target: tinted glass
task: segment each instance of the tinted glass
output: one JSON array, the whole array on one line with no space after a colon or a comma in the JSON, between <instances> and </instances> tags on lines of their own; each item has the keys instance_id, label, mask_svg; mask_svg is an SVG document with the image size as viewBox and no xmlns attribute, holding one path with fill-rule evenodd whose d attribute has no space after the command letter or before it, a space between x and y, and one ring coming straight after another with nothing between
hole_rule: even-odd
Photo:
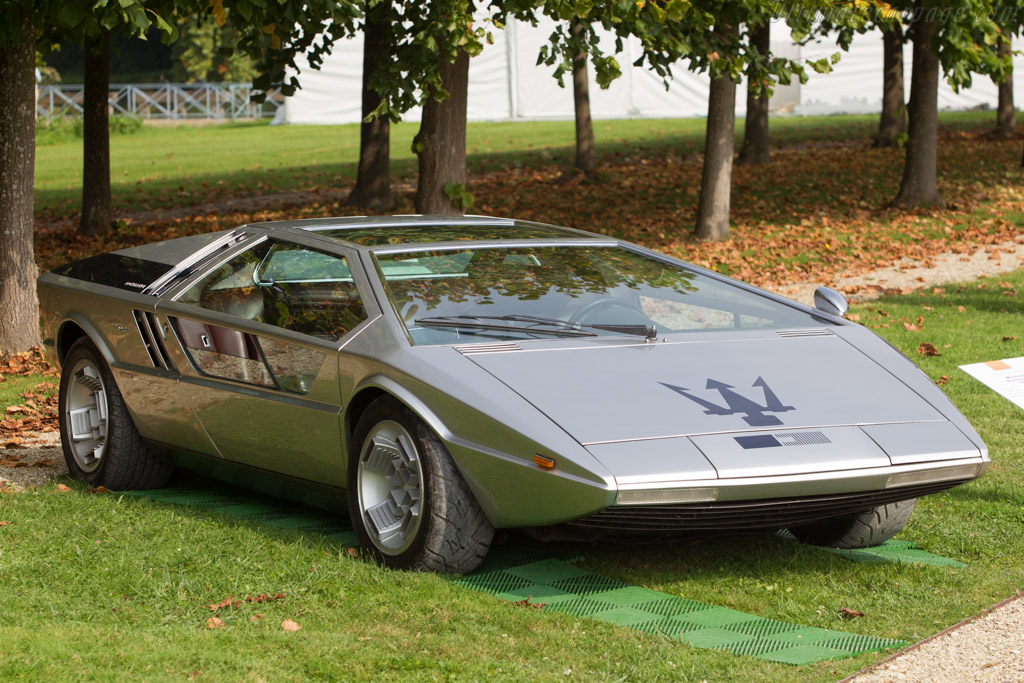
<instances>
[{"instance_id":1,"label":"tinted glass","mask_svg":"<svg viewBox=\"0 0 1024 683\"><path fill-rule=\"evenodd\" d=\"M552 326L529 325L519 321L474 320L465 316L535 316L584 325L656 326L659 334L700 330L819 327L826 323L812 315L697 272L620 248L579 246L542 248L488 248L375 255L390 297L416 344L439 344L491 339L525 339L556 334ZM508 327L500 330L467 329L470 323ZM598 329L582 328L596 334L614 334L619 332Z\"/></svg>"},{"instance_id":2,"label":"tinted glass","mask_svg":"<svg viewBox=\"0 0 1024 683\"><path fill-rule=\"evenodd\" d=\"M344 257L316 251L298 245L266 241L230 259L178 297L179 302L193 304L204 308L330 340L337 340L366 318L362 301Z\"/></svg>"},{"instance_id":3,"label":"tinted glass","mask_svg":"<svg viewBox=\"0 0 1024 683\"><path fill-rule=\"evenodd\" d=\"M319 230L316 234L369 246L376 246L428 242L503 239L563 239L567 237L583 237L579 233L554 227L542 226L460 225L420 226L357 228Z\"/></svg>"}]
</instances>

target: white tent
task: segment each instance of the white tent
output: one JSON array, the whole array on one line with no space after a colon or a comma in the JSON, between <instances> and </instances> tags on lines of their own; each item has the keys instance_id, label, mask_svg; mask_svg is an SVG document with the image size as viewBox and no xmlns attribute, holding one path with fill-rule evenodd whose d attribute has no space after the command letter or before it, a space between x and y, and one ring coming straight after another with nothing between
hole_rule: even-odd
<instances>
[{"instance_id":1,"label":"white tent","mask_svg":"<svg viewBox=\"0 0 1024 683\"><path fill-rule=\"evenodd\" d=\"M494 42L470 62L468 105L468 120L515 120L566 119L574 116L570 77L566 75L566 88L559 88L550 67L536 65L538 51L552 31L553 23L541 21L537 27L511 21L503 31L493 31ZM810 72L808 83L777 87L769 106L778 113L813 114L880 112L881 106L882 76L882 39L879 31L855 37L851 50L843 55L831 74ZM637 43L628 41L617 58L623 73L606 91L598 87L591 72L590 98L594 119L699 117L707 114L708 76L687 71L681 62L667 92L660 77L646 68L631 66L641 52ZM301 89L278 112L277 122L304 124L334 124L359 122L361 113L362 38L356 37L336 44L318 72L301 65ZM997 88L989 79L977 75L973 87L956 94L944 81L940 83L939 109L996 108ZM828 41L801 47L783 40L771 42L774 53L806 60L828 58L839 49ZM1024 56L1015 57L1015 89L1024 87ZM909 98L911 46L905 46L905 84ZM737 97L737 115L745 114L745 98L740 90ZM778 38L786 32L785 24L775 24L774 32ZM419 120L419 109L406 113L404 120ZM611 49L611 35L601 41Z\"/></svg>"}]
</instances>

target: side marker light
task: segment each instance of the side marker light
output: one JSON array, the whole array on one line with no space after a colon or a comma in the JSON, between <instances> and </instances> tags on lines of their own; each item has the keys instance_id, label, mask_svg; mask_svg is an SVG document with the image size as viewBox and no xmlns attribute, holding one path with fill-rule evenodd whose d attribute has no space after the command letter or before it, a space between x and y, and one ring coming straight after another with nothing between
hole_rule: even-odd
<instances>
[{"instance_id":1,"label":"side marker light","mask_svg":"<svg viewBox=\"0 0 1024 683\"><path fill-rule=\"evenodd\" d=\"M555 467L555 461L552 459L538 454L533 456L533 461L539 468L547 470L553 470Z\"/></svg>"}]
</instances>

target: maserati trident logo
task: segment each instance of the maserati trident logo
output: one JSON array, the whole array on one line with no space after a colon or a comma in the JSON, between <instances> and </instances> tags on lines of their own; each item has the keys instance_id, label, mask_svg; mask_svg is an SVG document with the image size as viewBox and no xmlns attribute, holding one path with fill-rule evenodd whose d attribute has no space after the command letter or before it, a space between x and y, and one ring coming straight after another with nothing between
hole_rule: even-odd
<instances>
[{"instance_id":1,"label":"maserati trident logo","mask_svg":"<svg viewBox=\"0 0 1024 683\"><path fill-rule=\"evenodd\" d=\"M766 413L780 413L794 410L793 406L784 405L763 379L759 376L752 386L761 388L765 403L763 405L734 391L731 385L709 378L705 389L718 391L721 397L726 403L726 407L692 394L690 389L660 382L664 386L678 393L705 408L705 414L726 416L743 413L743 419L749 426L772 426L784 424L777 416Z\"/></svg>"}]
</instances>

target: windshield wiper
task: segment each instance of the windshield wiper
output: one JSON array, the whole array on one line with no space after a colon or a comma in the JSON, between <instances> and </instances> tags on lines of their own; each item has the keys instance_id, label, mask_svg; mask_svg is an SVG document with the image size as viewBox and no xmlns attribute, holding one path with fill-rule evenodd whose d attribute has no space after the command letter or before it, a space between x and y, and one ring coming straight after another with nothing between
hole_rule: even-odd
<instances>
[{"instance_id":1,"label":"windshield wiper","mask_svg":"<svg viewBox=\"0 0 1024 683\"><path fill-rule=\"evenodd\" d=\"M596 336L595 333L577 329L558 327L554 329L546 329L534 327L522 327L483 322L472 322L476 320L503 320L503 317L495 316L436 316L414 319L415 324L431 327L452 327L462 329L499 331L506 332L517 332L531 334L543 334L559 336Z\"/></svg>"},{"instance_id":2,"label":"windshield wiper","mask_svg":"<svg viewBox=\"0 0 1024 683\"><path fill-rule=\"evenodd\" d=\"M441 316L416 319L415 323L421 323L427 321L435 321L435 325L445 320L494 320L531 323L535 325L543 325L556 327L568 336L594 336L594 333L586 332L581 328L586 328L645 337L645 339L652 340L657 339L657 331L654 325L650 326L634 324L619 325L613 324L587 324L537 316L511 314L502 316L476 315ZM526 329L536 329L532 327Z\"/></svg>"}]
</instances>

